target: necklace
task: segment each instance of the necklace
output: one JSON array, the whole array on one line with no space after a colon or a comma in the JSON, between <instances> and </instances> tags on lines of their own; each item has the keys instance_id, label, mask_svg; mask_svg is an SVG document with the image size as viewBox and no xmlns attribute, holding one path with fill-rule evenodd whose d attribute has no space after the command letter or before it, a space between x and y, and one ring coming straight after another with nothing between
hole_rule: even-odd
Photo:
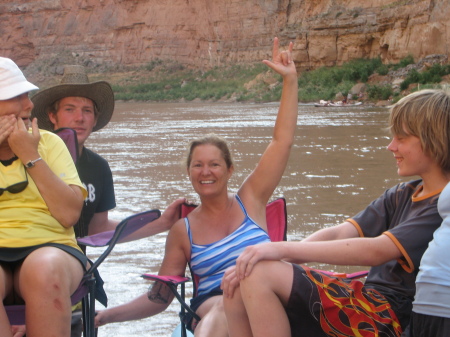
<instances>
[{"instance_id":1,"label":"necklace","mask_svg":"<svg viewBox=\"0 0 450 337\"><path fill-rule=\"evenodd\" d=\"M13 156L12 158L5 160L0 160L1 164L3 164L3 166L7 166L11 165L14 161L18 159L18 157L17 156Z\"/></svg>"}]
</instances>

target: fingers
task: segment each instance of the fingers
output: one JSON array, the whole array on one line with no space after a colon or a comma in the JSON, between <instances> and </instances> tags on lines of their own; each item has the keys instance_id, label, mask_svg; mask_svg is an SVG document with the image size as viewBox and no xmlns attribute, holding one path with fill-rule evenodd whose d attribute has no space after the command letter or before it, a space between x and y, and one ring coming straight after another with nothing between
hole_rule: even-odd
<instances>
[{"instance_id":1,"label":"fingers","mask_svg":"<svg viewBox=\"0 0 450 337\"><path fill-rule=\"evenodd\" d=\"M14 325L10 327L13 334L13 337L21 337L25 336L26 330L26 326L24 325Z\"/></svg>"},{"instance_id":2,"label":"fingers","mask_svg":"<svg viewBox=\"0 0 450 337\"><path fill-rule=\"evenodd\" d=\"M221 286L222 291L223 289L223 295L228 298L232 298L236 289L239 285L239 280L236 276L236 267L234 266L227 269L222 279Z\"/></svg>"},{"instance_id":3,"label":"fingers","mask_svg":"<svg viewBox=\"0 0 450 337\"><path fill-rule=\"evenodd\" d=\"M292 61L290 52L286 51L284 51L280 53L280 57L281 63L285 66L289 65Z\"/></svg>"},{"instance_id":4,"label":"fingers","mask_svg":"<svg viewBox=\"0 0 450 337\"><path fill-rule=\"evenodd\" d=\"M273 61L278 56L279 52L279 41L277 37L275 37L273 42L272 57Z\"/></svg>"},{"instance_id":5,"label":"fingers","mask_svg":"<svg viewBox=\"0 0 450 337\"><path fill-rule=\"evenodd\" d=\"M16 117L13 115L6 115L0 117L0 143L7 139L12 132L16 123Z\"/></svg>"},{"instance_id":6,"label":"fingers","mask_svg":"<svg viewBox=\"0 0 450 337\"><path fill-rule=\"evenodd\" d=\"M37 118L33 118L32 123L32 133L34 137L36 137L40 138L40 133L39 131Z\"/></svg>"},{"instance_id":7,"label":"fingers","mask_svg":"<svg viewBox=\"0 0 450 337\"><path fill-rule=\"evenodd\" d=\"M274 38L272 53L272 61L267 60L263 60L264 65L265 64L283 76L291 74L297 71L293 68L293 59L292 54L293 48L293 44L294 43L290 42L286 50L280 51L278 38Z\"/></svg>"},{"instance_id":8,"label":"fingers","mask_svg":"<svg viewBox=\"0 0 450 337\"><path fill-rule=\"evenodd\" d=\"M106 324L106 323L102 321L102 316L103 316L101 312L97 311L96 311L94 323L96 329L97 328L105 324Z\"/></svg>"},{"instance_id":9,"label":"fingers","mask_svg":"<svg viewBox=\"0 0 450 337\"><path fill-rule=\"evenodd\" d=\"M249 276L252 270L254 265L257 261L257 260L255 256L254 249L251 245L251 247L247 247L244 251L239 257L236 262L236 277L238 280L242 280L246 277Z\"/></svg>"}]
</instances>

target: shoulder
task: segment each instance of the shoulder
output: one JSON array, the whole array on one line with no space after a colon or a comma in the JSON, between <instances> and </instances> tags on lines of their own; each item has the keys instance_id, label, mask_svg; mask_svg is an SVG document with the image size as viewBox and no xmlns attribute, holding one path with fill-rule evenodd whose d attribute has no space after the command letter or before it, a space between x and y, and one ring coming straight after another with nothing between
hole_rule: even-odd
<instances>
[{"instance_id":1,"label":"shoulder","mask_svg":"<svg viewBox=\"0 0 450 337\"><path fill-rule=\"evenodd\" d=\"M82 156L85 160L98 163L109 167L109 164L107 160L98 154L91 150L85 147L84 147L80 158L82 158Z\"/></svg>"},{"instance_id":2,"label":"shoulder","mask_svg":"<svg viewBox=\"0 0 450 337\"><path fill-rule=\"evenodd\" d=\"M174 236L182 235L186 233L186 229L185 218L181 218L177 220L171 228L169 232L169 235L176 235Z\"/></svg>"},{"instance_id":3,"label":"shoulder","mask_svg":"<svg viewBox=\"0 0 450 337\"><path fill-rule=\"evenodd\" d=\"M48 160L52 157L57 158L65 151L69 154L66 146L63 140L57 135L51 132L44 130L39 130L40 136L38 148L39 152L44 159Z\"/></svg>"},{"instance_id":4,"label":"shoulder","mask_svg":"<svg viewBox=\"0 0 450 337\"><path fill-rule=\"evenodd\" d=\"M57 143L64 144L63 140L57 135L54 133L46 130L40 129L39 128L40 138L40 142L43 143Z\"/></svg>"},{"instance_id":5,"label":"shoulder","mask_svg":"<svg viewBox=\"0 0 450 337\"><path fill-rule=\"evenodd\" d=\"M187 249L190 245L185 224L185 222L184 218L180 218L182 219L177 220L173 226L171 228L168 234L166 243L167 247L179 247L183 249Z\"/></svg>"},{"instance_id":6,"label":"shoulder","mask_svg":"<svg viewBox=\"0 0 450 337\"><path fill-rule=\"evenodd\" d=\"M422 180L420 179L416 179L418 180L413 180L406 182L402 182L386 190L383 196L388 197L393 197L398 198L402 196L407 198L413 195L420 189L422 184Z\"/></svg>"}]
</instances>

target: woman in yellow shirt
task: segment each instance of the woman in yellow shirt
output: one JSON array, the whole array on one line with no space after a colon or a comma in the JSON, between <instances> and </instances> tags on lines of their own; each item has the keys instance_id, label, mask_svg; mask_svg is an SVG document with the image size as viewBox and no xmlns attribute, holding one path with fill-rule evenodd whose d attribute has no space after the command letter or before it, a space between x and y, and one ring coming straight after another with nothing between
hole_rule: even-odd
<instances>
[{"instance_id":1,"label":"woman in yellow shirt","mask_svg":"<svg viewBox=\"0 0 450 337\"><path fill-rule=\"evenodd\" d=\"M38 88L26 80L23 74L14 62L7 58L0 57L0 293L4 303L0 307L0 336L11 337L13 333L3 305L23 300L26 304L27 337L48 336L70 336L71 305L70 296L77 288L82 278L87 261L84 255L77 245L72 227L78 219L86 193L78 177L75 166L65 145L57 136L49 132L38 130L37 120L29 121L33 105L28 96L28 92Z\"/></svg>"}]
</instances>

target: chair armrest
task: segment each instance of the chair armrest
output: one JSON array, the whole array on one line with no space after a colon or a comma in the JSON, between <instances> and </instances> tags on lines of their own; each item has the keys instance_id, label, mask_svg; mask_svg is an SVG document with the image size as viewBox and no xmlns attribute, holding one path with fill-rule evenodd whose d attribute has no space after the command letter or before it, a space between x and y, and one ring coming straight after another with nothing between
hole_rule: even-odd
<instances>
[{"instance_id":1,"label":"chair armrest","mask_svg":"<svg viewBox=\"0 0 450 337\"><path fill-rule=\"evenodd\" d=\"M177 276L168 276L149 274L140 275L145 279L157 281L160 281L167 284L167 283L171 283L175 285L181 284L190 281L191 279L187 277Z\"/></svg>"},{"instance_id":2,"label":"chair armrest","mask_svg":"<svg viewBox=\"0 0 450 337\"><path fill-rule=\"evenodd\" d=\"M366 277L368 275L368 271L367 270L350 273L346 273L334 272L322 270L316 270L330 276L340 277L343 278L354 279Z\"/></svg>"},{"instance_id":3,"label":"chair armrest","mask_svg":"<svg viewBox=\"0 0 450 337\"><path fill-rule=\"evenodd\" d=\"M184 291L185 283L192 280L190 278L181 276L171 276L148 274L143 274L142 277L149 280L162 282L170 289L181 305L183 309L190 313L197 321L200 321L201 319L190 307L185 301ZM177 285L181 285L181 295L177 290ZM184 317L184 312L180 312L180 317Z\"/></svg>"}]
</instances>

